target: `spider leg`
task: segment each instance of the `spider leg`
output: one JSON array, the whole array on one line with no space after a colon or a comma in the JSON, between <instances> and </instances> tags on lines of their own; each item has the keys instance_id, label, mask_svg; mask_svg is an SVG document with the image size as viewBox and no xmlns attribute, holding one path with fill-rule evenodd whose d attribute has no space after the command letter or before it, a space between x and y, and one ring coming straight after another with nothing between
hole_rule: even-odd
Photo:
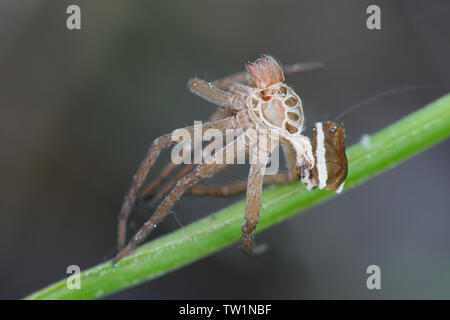
<instances>
[{"instance_id":1,"label":"spider leg","mask_svg":"<svg viewBox=\"0 0 450 320\"><path fill-rule=\"evenodd\" d=\"M179 166L171 161L170 161L162 171L158 177L156 178L150 183L148 185L140 194L139 197L144 198L148 197L163 181L167 179L171 172Z\"/></svg>"},{"instance_id":2,"label":"spider leg","mask_svg":"<svg viewBox=\"0 0 450 320\"><path fill-rule=\"evenodd\" d=\"M212 187L206 186L195 186L189 189L185 194L195 196L207 196L224 197L233 196L245 192L247 189L247 181L242 181L237 183L236 183L225 186ZM285 183L295 181L289 175L289 174L284 172L269 176L265 176L263 180L263 186L268 186L268 185Z\"/></svg>"},{"instance_id":3,"label":"spider leg","mask_svg":"<svg viewBox=\"0 0 450 320\"><path fill-rule=\"evenodd\" d=\"M191 169L187 170L183 170L187 168L182 168L178 174L170 181L154 196L152 200L156 202L157 201L158 201L171 190L178 180L187 173ZM221 168L216 171L216 174L224 170L229 168L231 166L230 164ZM245 156L247 159L248 155L248 148L245 153ZM192 188L186 191L188 192L185 194L191 195L190 191ZM206 187L199 187L201 189ZM195 188L197 187L192 187ZM215 187L210 187L213 188Z\"/></svg>"},{"instance_id":4,"label":"spider leg","mask_svg":"<svg viewBox=\"0 0 450 320\"><path fill-rule=\"evenodd\" d=\"M190 171L192 168L192 166L188 167L190 165L187 165L178 172L171 181L167 182L165 186L163 186L159 192L151 199L155 202L156 202L163 198L175 185L177 181ZM217 170L216 174L230 167L232 165L227 165ZM245 157L248 157L248 150L246 150ZM189 192L190 188L189 190L186 192Z\"/></svg>"},{"instance_id":5,"label":"spider leg","mask_svg":"<svg viewBox=\"0 0 450 320\"><path fill-rule=\"evenodd\" d=\"M166 215L170 211L174 204L183 194L189 187L212 175L226 164L217 164L219 163L208 164L205 162L197 166L193 171L192 171L179 180L176 185L160 204L158 208L152 216L143 226L130 241L127 246L118 253L113 260L113 263L116 263L129 253L147 237L156 226ZM245 152L245 137L244 133L231 143L227 145L211 157L215 157L216 155L224 157L230 154L235 156L240 152ZM244 150L241 150L242 146Z\"/></svg>"},{"instance_id":6,"label":"spider leg","mask_svg":"<svg viewBox=\"0 0 450 320\"><path fill-rule=\"evenodd\" d=\"M185 168L188 166L183 167L178 174L174 177L174 179L169 182L154 196L152 200L156 202L163 198L175 185L179 179L181 179L184 175L188 173L192 167L187 170L189 168ZM231 165L227 165L217 169L214 174L217 174L224 170L229 168L230 166ZM190 191L192 188L188 189L185 194L190 195L191 195ZM197 187L192 187L195 188Z\"/></svg>"},{"instance_id":7,"label":"spider leg","mask_svg":"<svg viewBox=\"0 0 450 320\"><path fill-rule=\"evenodd\" d=\"M126 226L127 220L136 199L137 192L139 190L148 174L150 169L158 157L162 150L173 144L172 138L171 134L166 134L154 140L152 146L151 146L133 179L131 186L122 206L119 214L118 233L118 247L121 248L124 246L126 239ZM245 111L237 114L235 116L220 120L203 124L203 129L214 128L221 130L243 128L247 127L251 125L248 115ZM192 138L194 131L194 126L184 128L189 131Z\"/></svg>"},{"instance_id":8,"label":"spider leg","mask_svg":"<svg viewBox=\"0 0 450 320\"><path fill-rule=\"evenodd\" d=\"M134 203L136 198L136 194L138 190L141 186L145 179L150 169L156 160L162 150L170 146L172 143L171 134L166 134L154 140L152 145L146 155L137 172L133 178L133 181L130 189L121 208L119 216L118 233L118 244L119 248L123 247L125 242L126 234L126 224L128 216Z\"/></svg>"},{"instance_id":9,"label":"spider leg","mask_svg":"<svg viewBox=\"0 0 450 320\"><path fill-rule=\"evenodd\" d=\"M157 194L153 196L152 200L155 202L159 201L161 199L175 186L176 182L186 174L192 169L194 165L186 165L174 176L172 180L166 183ZM228 165L217 170L216 174L230 167L232 165ZM245 155L247 158L248 154L248 150L246 150L246 153Z\"/></svg>"},{"instance_id":10,"label":"spider leg","mask_svg":"<svg viewBox=\"0 0 450 320\"><path fill-rule=\"evenodd\" d=\"M281 144L284 154L286 161L289 177L290 181L298 180L300 178L299 173L297 169L297 157L295 149L293 147L289 141L282 139L281 140Z\"/></svg>"},{"instance_id":11,"label":"spider leg","mask_svg":"<svg viewBox=\"0 0 450 320\"><path fill-rule=\"evenodd\" d=\"M234 110L245 110L245 100L239 95L235 95L226 91L216 88L213 84L203 80L196 78L188 80L188 87L190 91L198 95L204 99L210 102L225 108L230 108Z\"/></svg>"},{"instance_id":12,"label":"spider leg","mask_svg":"<svg viewBox=\"0 0 450 320\"><path fill-rule=\"evenodd\" d=\"M176 174L171 181L167 182L161 189L152 199L153 202L157 202L160 200L175 186L176 182L184 176L196 166L195 164L187 164L182 167Z\"/></svg>"},{"instance_id":13,"label":"spider leg","mask_svg":"<svg viewBox=\"0 0 450 320\"><path fill-rule=\"evenodd\" d=\"M237 73L233 74L232 74L226 77L213 81L212 84L217 88L223 90L227 90L232 84L237 83L249 84L252 83L252 77L250 73L246 71L245 71Z\"/></svg>"},{"instance_id":14,"label":"spider leg","mask_svg":"<svg viewBox=\"0 0 450 320\"><path fill-rule=\"evenodd\" d=\"M181 174L177 174L172 181L169 182L155 195L154 200L156 201L160 200L163 196L167 194L175 184L187 171ZM232 166L229 164L217 170L216 173L217 174L224 170L225 170ZM248 148L246 147L245 154L246 159L248 156ZM191 195L190 190L193 188L190 188L187 192L186 194ZM201 189L205 187L198 187ZM215 187L210 187L212 188L214 188ZM206 187L206 188L210 188L208 187ZM192 187L195 188L197 187Z\"/></svg>"},{"instance_id":15,"label":"spider leg","mask_svg":"<svg viewBox=\"0 0 450 320\"><path fill-rule=\"evenodd\" d=\"M228 89L229 92L233 94L246 96L250 94L253 89L252 87L239 83L235 82L237 83L233 83Z\"/></svg>"}]
</instances>

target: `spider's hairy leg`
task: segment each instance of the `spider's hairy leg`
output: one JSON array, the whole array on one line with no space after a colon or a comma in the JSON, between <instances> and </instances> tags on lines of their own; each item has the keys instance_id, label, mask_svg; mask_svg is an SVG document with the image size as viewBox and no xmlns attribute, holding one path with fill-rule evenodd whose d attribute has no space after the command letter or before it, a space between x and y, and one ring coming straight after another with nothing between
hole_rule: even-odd
<instances>
[{"instance_id":1,"label":"spider's hairy leg","mask_svg":"<svg viewBox=\"0 0 450 320\"><path fill-rule=\"evenodd\" d=\"M233 94L244 96L244 97L250 95L253 89L253 88L249 86L239 83L233 83L228 89L229 92Z\"/></svg>"},{"instance_id":2,"label":"spider's hairy leg","mask_svg":"<svg viewBox=\"0 0 450 320\"><path fill-rule=\"evenodd\" d=\"M163 198L175 185L177 181L187 174L197 165L193 164L187 164L182 167L175 175L172 180L167 182L161 189L152 199L152 201L156 203L157 202Z\"/></svg>"},{"instance_id":3,"label":"spider's hairy leg","mask_svg":"<svg viewBox=\"0 0 450 320\"><path fill-rule=\"evenodd\" d=\"M300 180L300 173L297 168L297 155L295 150L291 143L287 140L281 139L281 144L285 158L288 171L288 173L290 181Z\"/></svg>"},{"instance_id":4,"label":"spider's hairy leg","mask_svg":"<svg viewBox=\"0 0 450 320\"><path fill-rule=\"evenodd\" d=\"M248 254L254 254L258 251L255 247L253 233L260 219L261 203L264 171L266 166L266 162L261 160L251 165L248 180L246 198L246 203L245 220L242 226L243 244L243 251Z\"/></svg>"},{"instance_id":5,"label":"spider's hairy leg","mask_svg":"<svg viewBox=\"0 0 450 320\"><path fill-rule=\"evenodd\" d=\"M145 198L149 196L155 189L159 187L161 183L165 181L169 176L169 175L179 166L171 161L165 167L159 175L159 176L149 183L147 187L140 193L139 197ZM214 121L221 120L230 116L226 110L220 108L210 116L209 121ZM174 179L179 179L180 177L178 173ZM187 173L186 169L182 168L183 172L186 172L183 175ZM191 165L189 170L192 169ZM195 151L195 146L194 149Z\"/></svg>"},{"instance_id":6,"label":"spider's hairy leg","mask_svg":"<svg viewBox=\"0 0 450 320\"><path fill-rule=\"evenodd\" d=\"M180 179L192 169L194 165L186 165L181 169L179 170L172 180L167 182L152 199L153 202L156 202L163 198L175 185L178 180ZM230 167L232 165L228 165L219 169L216 173L216 174ZM246 150L246 152L245 156L248 157L248 150Z\"/></svg>"},{"instance_id":7,"label":"spider's hairy leg","mask_svg":"<svg viewBox=\"0 0 450 320\"><path fill-rule=\"evenodd\" d=\"M252 83L252 78L251 74L246 71L236 73L220 79L218 79L212 82L213 86L217 88L222 90L226 90L230 87L235 83L239 83L251 85Z\"/></svg>"},{"instance_id":8,"label":"spider's hairy leg","mask_svg":"<svg viewBox=\"0 0 450 320\"><path fill-rule=\"evenodd\" d=\"M173 188L177 181L190 171L192 168L192 166L186 165L174 176L172 180L166 183L160 190L152 199L155 203L161 199ZM231 166L230 164L226 166L217 171L216 173L218 173L230 167ZM247 148L245 155L246 159L248 156L248 150Z\"/></svg>"},{"instance_id":9,"label":"spider's hairy leg","mask_svg":"<svg viewBox=\"0 0 450 320\"><path fill-rule=\"evenodd\" d=\"M164 180L168 179L167 178L173 170L177 168L178 165L170 161L161 172L157 178L156 178L150 183L148 185L140 194L139 197L144 198L150 195L154 189L155 190Z\"/></svg>"},{"instance_id":10,"label":"spider's hairy leg","mask_svg":"<svg viewBox=\"0 0 450 320\"><path fill-rule=\"evenodd\" d=\"M229 108L233 110L245 110L245 100L239 95L235 95L217 88L213 84L203 80L197 78L193 78L188 81L188 87L190 91L198 95L204 99L219 106L226 108Z\"/></svg>"},{"instance_id":11,"label":"spider's hairy leg","mask_svg":"<svg viewBox=\"0 0 450 320\"><path fill-rule=\"evenodd\" d=\"M127 220L136 199L137 192L139 190L148 174L150 169L158 157L162 150L173 144L172 138L172 134L166 134L154 140L152 145L146 155L133 179L132 184L122 206L119 214L118 233L118 245L119 249L124 247L126 239L126 226ZM239 113L232 117L212 122L203 123L203 129L213 128L224 131L228 129L233 129L244 128L250 125L251 123L248 117L248 113L244 111ZM184 128L193 136L194 130L194 126Z\"/></svg>"},{"instance_id":12,"label":"spider's hairy leg","mask_svg":"<svg viewBox=\"0 0 450 320\"><path fill-rule=\"evenodd\" d=\"M264 176L263 182L263 186L268 186L274 184L281 184L295 181L299 179L296 164L296 155L295 151L289 143L285 141L282 145L287 163L288 172L282 172L274 175ZM186 195L199 196L205 196L224 197L233 196L245 192L247 189L247 181L240 182L224 186L220 186L216 187L212 186L195 186L189 189L186 193Z\"/></svg>"},{"instance_id":13,"label":"spider's hairy leg","mask_svg":"<svg viewBox=\"0 0 450 320\"><path fill-rule=\"evenodd\" d=\"M127 246L118 253L113 260L113 263L116 263L129 253L146 238L162 219L164 218L174 205L188 188L202 180L213 175L218 170L227 164L217 164L219 163L207 164L206 160L205 162L199 165L192 171L178 181L176 185L160 204L155 212L152 216L136 234L130 241ZM245 140L245 135L243 134L227 145L211 157L218 156L222 158L231 155L235 156L240 152L245 152L246 145Z\"/></svg>"},{"instance_id":14,"label":"spider's hairy leg","mask_svg":"<svg viewBox=\"0 0 450 320\"><path fill-rule=\"evenodd\" d=\"M170 146L172 142L171 134L166 134L154 140L152 145L146 155L143 161L139 167L137 172L133 178L132 184L130 189L121 208L119 215L118 234L118 245L120 249L124 246L126 237L126 222L132 207L135 201L137 192L142 185L150 169L158 157L162 150Z\"/></svg>"},{"instance_id":15,"label":"spider's hairy leg","mask_svg":"<svg viewBox=\"0 0 450 320\"><path fill-rule=\"evenodd\" d=\"M187 166L184 166L171 181L167 182L161 190L154 196L152 200L155 202L159 201L161 199L175 186L179 179L181 179L184 175L188 173ZM227 165L216 170L214 174L217 174L230 167L230 165ZM190 190L193 188L191 188L185 192L186 195L191 195ZM195 188L197 187L192 187ZM201 188L203 187L198 187Z\"/></svg>"},{"instance_id":16,"label":"spider's hairy leg","mask_svg":"<svg viewBox=\"0 0 450 320\"><path fill-rule=\"evenodd\" d=\"M212 186L195 186L189 189L185 194L195 196L205 196L224 197L233 196L245 192L247 189L247 181L243 181L225 186L220 186L216 187ZM263 186L266 186L274 184L279 184L291 182L296 179L291 179L289 174L285 172L276 174L264 177L263 182Z\"/></svg>"}]
</instances>

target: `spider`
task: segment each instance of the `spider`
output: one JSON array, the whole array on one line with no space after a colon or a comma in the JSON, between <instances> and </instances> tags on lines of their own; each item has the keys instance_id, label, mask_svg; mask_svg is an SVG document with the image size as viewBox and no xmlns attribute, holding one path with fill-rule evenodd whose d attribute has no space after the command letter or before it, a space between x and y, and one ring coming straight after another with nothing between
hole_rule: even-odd
<instances>
[{"instance_id":1,"label":"spider","mask_svg":"<svg viewBox=\"0 0 450 320\"><path fill-rule=\"evenodd\" d=\"M170 133L156 138L151 146L133 179L132 184L121 208L118 227L118 243L119 251L112 261L115 263L134 250L151 232L166 215L183 194L202 196L230 196L246 191L246 209L242 229L243 251L250 254L258 252L254 242L253 233L260 219L262 187L266 185L284 183L300 180L306 185L308 190L315 188L332 190L338 192L342 190L347 174L347 161L345 153L345 135L343 127L333 122L316 123L313 129L313 141L302 134L304 119L301 99L292 89L284 83L284 74L311 70L321 67L318 63L300 63L282 67L272 56L264 55L254 61L247 63L247 71L237 73L210 83L197 78L189 80L188 87L191 92L220 107L203 126L203 129L214 128L224 132L228 129L240 130L241 134L217 151L219 155L245 153L248 158L256 154L263 155L251 163L247 181L221 187L195 186L200 181L210 177L231 166L218 163L185 164L152 198L155 203L160 201L159 205L151 217L131 239L126 246L126 226L128 217L137 197L146 198L163 183L178 166L171 161L154 181L138 194L151 168L162 150L169 147L175 143ZM281 143L287 163L287 171L264 176L269 157L277 143ZM270 140L270 147L263 148L247 136L250 129L264 129L269 133L266 140ZM183 128L193 134L194 126Z\"/></svg>"}]
</instances>

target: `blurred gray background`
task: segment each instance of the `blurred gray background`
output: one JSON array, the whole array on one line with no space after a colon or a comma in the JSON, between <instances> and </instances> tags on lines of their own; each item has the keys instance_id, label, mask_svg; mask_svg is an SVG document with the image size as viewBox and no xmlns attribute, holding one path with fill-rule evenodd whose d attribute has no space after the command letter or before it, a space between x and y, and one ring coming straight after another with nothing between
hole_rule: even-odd
<instances>
[{"instance_id":1,"label":"blurred gray background","mask_svg":"<svg viewBox=\"0 0 450 320\"><path fill-rule=\"evenodd\" d=\"M263 53L270 53L282 62L317 61L325 63L326 68L319 71L288 76L287 81L303 99L308 135L314 121L330 119L378 93L408 85L433 85L426 88L383 97L343 117L349 145L358 141L363 134L375 132L446 93L450 82L450 3L446 1L155 1L24 1L2 0L0 4L0 133L1 144L0 171L0 298L20 298L66 276L67 265L76 264L85 269L112 257L115 252L117 214L132 177L153 138L198 120L207 119L216 107L187 92L186 83L193 75L212 80L243 69L246 61L254 59ZM357 188L327 203L307 211L257 236L257 242L269 244L269 251L255 259L244 255L236 245L161 278L114 295L109 298L166 299L226 298L243 299L450 298L450 203L449 145L447 141ZM237 200L243 196L230 199L184 197L175 208L180 224L186 225ZM82 9L82 30L69 32L66 27L66 7L77 3ZM366 289L366 267L372 264L380 265L382 274L382 290L374 292ZM366 7L376 3L381 7L382 31L371 31L366 28ZM210 183L232 183L246 178L246 168L238 168ZM170 215L152 237L181 228L175 215ZM135 230L152 212L137 208L131 219L130 232ZM160 169L169 156L165 154L155 167Z\"/></svg>"}]
</instances>

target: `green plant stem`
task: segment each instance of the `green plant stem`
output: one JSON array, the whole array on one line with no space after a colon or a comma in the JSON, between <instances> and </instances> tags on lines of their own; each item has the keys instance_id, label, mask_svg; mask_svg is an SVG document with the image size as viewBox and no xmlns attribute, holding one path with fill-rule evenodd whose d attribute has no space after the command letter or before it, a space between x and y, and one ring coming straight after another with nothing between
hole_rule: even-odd
<instances>
[{"instance_id":1,"label":"green plant stem","mask_svg":"<svg viewBox=\"0 0 450 320\"><path fill-rule=\"evenodd\" d=\"M68 290L64 279L30 295L26 299L84 299L99 298L155 278L177 269L218 251L240 240L245 203L241 201L235 204L177 231L152 241L138 248L134 254L125 258L114 267L108 262L96 266L81 273L81 289ZM450 133L450 93L373 135L363 145L359 143L348 149L349 171L344 192L379 174L449 137ZM256 231L260 232L295 215L316 204L336 196L333 192L322 190L307 192L300 182L268 188L263 192L263 207L260 221Z\"/></svg>"}]
</instances>

